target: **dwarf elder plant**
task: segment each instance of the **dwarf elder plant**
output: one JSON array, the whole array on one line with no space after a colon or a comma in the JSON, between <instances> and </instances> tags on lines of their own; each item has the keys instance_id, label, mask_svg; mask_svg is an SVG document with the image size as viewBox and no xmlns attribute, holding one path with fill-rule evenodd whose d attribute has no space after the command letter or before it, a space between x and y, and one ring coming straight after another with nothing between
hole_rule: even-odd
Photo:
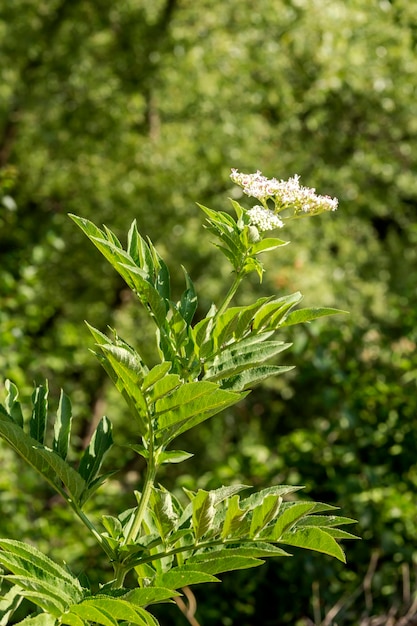
<instances>
[{"instance_id":1,"label":"dwarf elder plant","mask_svg":"<svg viewBox=\"0 0 417 626\"><path fill-rule=\"evenodd\" d=\"M48 383L34 388L31 414L25 417L15 384L6 380L6 399L0 410L0 436L58 492L103 550L114 571L114 578L93 592L64 565L55 562L32 545L5 538L0 540L0 560L7 589L0 603L1 624L7 624L23 597L30 600L35 610L24 621L25 625L41 626L97 624L115 626L119 623L152 626L159 624L148 608L154 603L172 601L191 585L218 581L218 573L259 566L265 557L285 558L291 545L317 551L344 561L344 554L337 540L353 536L338 527L353 521L333 514L333 506L288 497L299 487L276 484L253 494L246 485L232 484L213 490L185 491L181 500L155 481L161 464L180 463L192 455L172 447L176 437L242 400L266 378L287 372L291 367L269 363L290 346L282 340L281 329L339 311L327 308L295 308L301 300L301 294L263 297L248 305L232 306L233 297L246 276L255 271L262 280L263 268L259 255L275 250L287 242L264 233L284 227L285 220L336 210L337 199L316 195L315 190L301 186L297 175L287 181L266 178L259 172L247 175L232 170L231 179L259 203L248 209L231 200L234 215L200 206L206 218L205 226L233 269L230 288L219 305L213 304L202 319L195 320L198 299L192 280L184 269L185 287L179 301L172 300L169 269L151 242L140 235L135 222L129 228L126 250L108 227L101 228L74 214L71 218L123 278L155 324L155 335L160 361L150 368L139 352L112 330L109 336L90 326L97 358L127 404L134 420L137 437L130 445L146 462L146 471L141 489L132 493L132 507L116 516L104 515L98 525L86 514L84 507L112 470L101 471L103 459L113 444L111 421L103 416L76 467L66 461L71 439L72 412L70 398L62 391L54 419L48 409Z\"/></svg>"}]
</instances>

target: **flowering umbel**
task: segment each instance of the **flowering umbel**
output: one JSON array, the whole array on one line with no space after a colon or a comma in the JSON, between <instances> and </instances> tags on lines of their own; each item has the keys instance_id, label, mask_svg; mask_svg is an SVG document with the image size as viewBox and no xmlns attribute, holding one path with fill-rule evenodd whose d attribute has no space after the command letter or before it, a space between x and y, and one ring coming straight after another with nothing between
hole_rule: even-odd
<instances>
[{"instance_id":1,"label":"flowering umbel","mask_svg":"<svg viewBox=\"0 0 417 626\"><path fill-rule=\"evenodd\" d=\"M338 203L337 198L327 196L317 195L314 188L310 188L300 185L299 176L295 175L286 181L274 178L270 179L266 178L259 170L253 174L240 173L237 169L232 169L230 176L233 182L240 186L245 194L256 199L261 202L262 206L257 205L248 211L251 222L260 231L272 230L283 226L283 222L278 216L279 212L289 209L293 211L293 217L299 217L316 215L325 211L333 211L337 209ZM273 201L274 209L269 208L268 201Z\"/></svg>"}]
</instances>

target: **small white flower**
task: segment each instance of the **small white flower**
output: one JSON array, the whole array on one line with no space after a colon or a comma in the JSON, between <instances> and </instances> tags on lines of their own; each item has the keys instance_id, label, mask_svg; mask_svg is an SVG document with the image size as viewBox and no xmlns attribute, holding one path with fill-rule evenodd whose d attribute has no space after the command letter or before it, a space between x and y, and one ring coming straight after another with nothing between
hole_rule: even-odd
<instances>
[{"instance_id":1,"label":"small white flower","mask_svg":"<svg viewBox=\"0 0 417 626\"><path fill-rule=\"evenodd\" d=\"M266 209L260 205L256 205L251 209L247 213L250 218L251 224L255 225L261 233L262 232L272 230L283 227L283 222L272 210Z\"/></svg>"}]
</instances>

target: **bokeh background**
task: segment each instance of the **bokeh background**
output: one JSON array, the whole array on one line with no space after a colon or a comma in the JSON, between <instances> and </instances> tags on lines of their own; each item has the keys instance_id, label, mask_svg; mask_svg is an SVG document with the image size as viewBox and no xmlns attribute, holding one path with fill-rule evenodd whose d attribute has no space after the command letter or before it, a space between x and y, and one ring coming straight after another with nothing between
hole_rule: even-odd
<instances>
[{"instance_id":1,"label":"bokeh background","mask_svg":"<svg viewBox=\"0 0 417 626\"><path fill-rule=\"evenodd\" d=\"M167 487L212 488L238 480L259 487L278 483L305 484L305 496L329 502L359 521L353 530L363 539L347 544L347 567L321 555L300 553L253 570L223 576L223 585L195 589L201 626L275 626L393 624L415 617L417 538L417 359L416 355L417 211L417 9L410 0L72 0L5 0L0 8L0 379L12 378L27 401L34 381L50 380L52 408L62 386L72 398L76 423L75 447L82 448L103 412L114 421L116 444L110 462L128 470L115 476L96 496L97 513L133 506L131 490L139 487L143 468L123 444L135 436L130 420L88 348L94 347L83 319L104 331L109 324L153 359L153 333L125 286L66 215L71 212L107 225L123 239L134 217L168 263L180 294L183 263L198 287L200 315L229 285L230 270L211 244L196 202L228 211L228 197L240 198L229 178L230 168L284 178L300 173L302 183L340 199L338 213L292 222L282 234L293 243L269 256L263 285L253 280L239 296L242 303L263 295L303 292L305 306L334 306L351 312L283 333L294 345L286 360L298 367L288 375L269 382L238 407L193 431L181 444L196 457L161 476ZM27 540L94 580L105 569L95 547L37 476L0 443L0 535ZM174 605L157 609L162 626L186 624L185 618Z\"/></svg>"}]
</instances>

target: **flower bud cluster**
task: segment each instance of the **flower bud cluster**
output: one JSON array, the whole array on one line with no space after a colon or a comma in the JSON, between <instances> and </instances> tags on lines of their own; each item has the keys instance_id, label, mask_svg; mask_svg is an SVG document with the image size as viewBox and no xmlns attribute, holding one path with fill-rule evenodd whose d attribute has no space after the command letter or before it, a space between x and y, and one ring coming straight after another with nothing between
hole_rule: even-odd
<instances>
[{"instance_id":1,"label":"flower bud cluster","mask_svg":"<svg viewBox=\"0 0 417 626\"><path fill-rule=\"evenodd\" d=\"M268 180L259 170L253 174L243 174L232 168L231 180L242 187L244 194L257 199L261 202L266 213L262 214L259 209L263 208L258 206L251 209L254 219L261 220L261 215L265 220L262 224L272 224L269 212L273 215L285 209L293 209L294 216L309 215L315 215L325 211L333 211L337 209L338 200L329 196L316 195L315 189L302 186L299 181L300 177L296 175L286 181L273 178ZM267 206L267 200L273 200L275 207L273 212ZM280 219L280 224L263 229L267 230L283 226Z\"/></svg>"},{"instance_id":2,"label":"flower bud cluster","mask_svg":"<svg viewBox=\"0 0 417 626\"><path fill-rule=\"evenodd\" d=\"M283 223L281 219L270 209L266 209L260 205L256 205L247 212L247 213L250 218L251 224L255 225L261 233L262 232L272 230L283 227Z\"/></svg>"}]
</instances>

